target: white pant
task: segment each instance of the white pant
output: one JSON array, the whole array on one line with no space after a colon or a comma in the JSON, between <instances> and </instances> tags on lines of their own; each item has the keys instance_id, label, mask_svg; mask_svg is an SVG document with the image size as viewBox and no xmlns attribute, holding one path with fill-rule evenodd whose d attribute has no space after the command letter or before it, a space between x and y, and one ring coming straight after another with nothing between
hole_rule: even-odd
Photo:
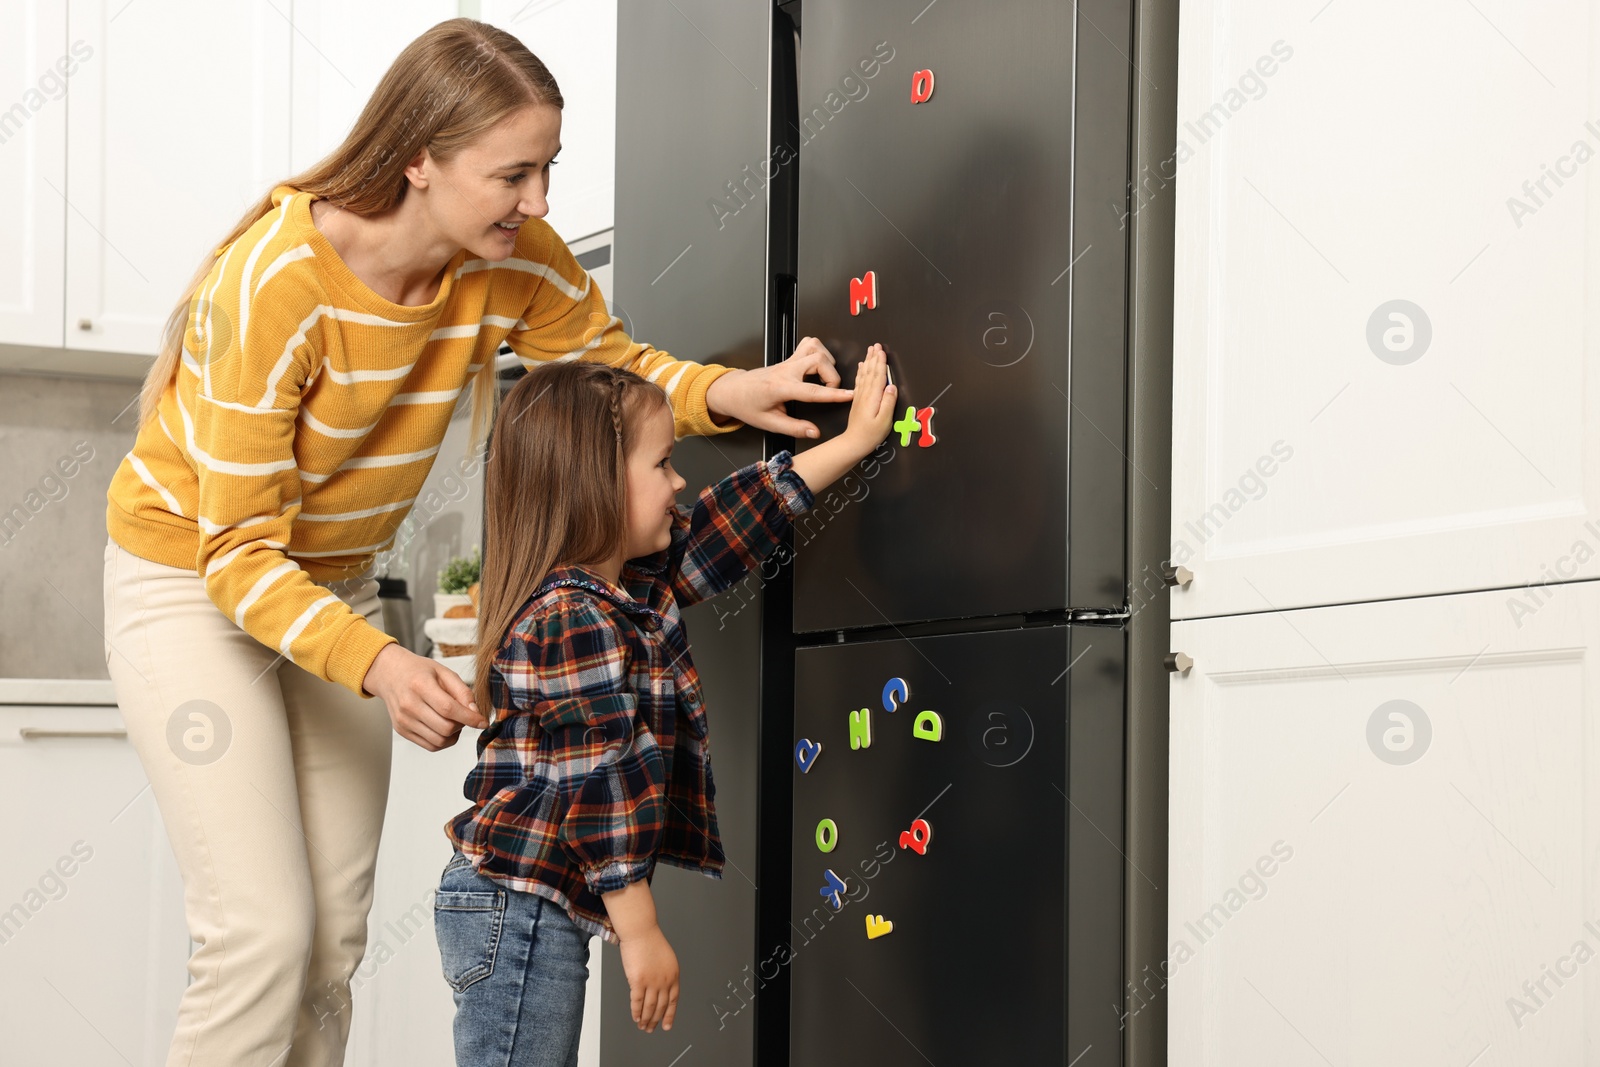
<instances>
[{"instance_id":1,"label":"white pant","mask_svg":"<svg viewBox=\"0 0 1600 1067\"><path fill-rule=\"evenodd\" d=\"M335 1067L343 1062L351 1015L348 982L364 953L376 858L389 784L392 732L385 705L313 676L247 634L217 608L197 573L144 560L108 541L104 583L106 662L129 737L149 779L183 877L187 923L195 948L187 966L192 979L181 1001L167 1067ZM339 594L375 626L383 626L375 580Z\"/></svg>"}]
</instances>

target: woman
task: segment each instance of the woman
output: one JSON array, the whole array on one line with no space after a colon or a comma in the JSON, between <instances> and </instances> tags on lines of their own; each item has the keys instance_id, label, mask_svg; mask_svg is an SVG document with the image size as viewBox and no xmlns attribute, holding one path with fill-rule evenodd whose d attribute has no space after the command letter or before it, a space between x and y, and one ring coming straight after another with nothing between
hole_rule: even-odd
<instances>
[{"instance_id":1,"label":"woman","mask_svg":"<svg viewBox=\"0 0 1600 1067\"><path fill-rule=\"evenodd\" d=\"M564 100L547 69L512 35L467 18L438 24L401 52L343 143L328 159L278 186L245 216L197 273L169 319L162 352L143 387L139 436L109 488L105 588L107 661L131 740L149 777L184 878L188 927L195 944L168 1063L302 1067L341 1063L350 1020L348 980L362 957L388 782L391 730L431 751L454 744L463 725L487 725L466 684L438 662L410 653L381 631L371 558L391 542L432 464L461 390L473 383L473 443L481 443L494 413L494 355L503 340L527 363L573 357L628 367L667 390L677 435L726 433L742 424L813 438L817 428L784 414L787 400L849 401L827 350L809 338L781 365L748 372L682 361L630 340L562 241L542 222Z\"/></svg>"}]
</instances>

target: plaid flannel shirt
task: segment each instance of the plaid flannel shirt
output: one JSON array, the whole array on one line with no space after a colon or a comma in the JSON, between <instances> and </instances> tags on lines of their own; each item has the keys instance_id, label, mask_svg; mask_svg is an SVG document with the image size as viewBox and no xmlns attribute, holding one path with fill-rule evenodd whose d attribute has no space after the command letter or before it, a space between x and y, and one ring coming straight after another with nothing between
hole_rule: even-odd
<instances>
[{"instance_id":1,"label":"plaid flannel shirt","mask_svg":"<svg viewBox=\"0 0 1600 1067\"><path fill-rule=\"evenodd\" d=\"M473 806L446 823L446 834L481 874L512 889L537 894L561 906L580 929L616 942L601 895L652 875L657 860L720 878L724 860L715 814L704 702L680 610L728 590L775 549L795 516L811 509L813 494L792 468L793 455L786 451L741 469L701 492L693 507L676 506L669 548L624 563L620 588L585 566L562 566L551 571L513 621L495 659L490 684L495 716L476 744L479 758L463 789Z\"/></svg>"}]
</instances>

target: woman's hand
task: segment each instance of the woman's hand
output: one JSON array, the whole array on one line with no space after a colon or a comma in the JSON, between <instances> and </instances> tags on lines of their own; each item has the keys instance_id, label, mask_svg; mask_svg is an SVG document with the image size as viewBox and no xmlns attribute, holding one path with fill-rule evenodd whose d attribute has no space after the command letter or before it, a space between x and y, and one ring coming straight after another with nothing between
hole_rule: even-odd
<instances>
[{"instance_id":1,"label":"woman's hand","mask_svg":"<svg viewBox=\"0 0 1600 1067\"><path fill-rule=\"evenodd\" d=\"M853 390L837 388L841 380L833 357L818 339L808 337L803 339L789 358L777 365L750 370L733 370L714 379L706 394L707 409L714 415L737 420L754 427L799 438L817 438L820 432L812 422L790 417L784 409L787 401L840 402L852 399ZM814 372L823 384L816 384L803 380Z\"/></svg>"},{"instance_id":2,"label":"woman's hand","mask_svg":"<svg viewBox=\"0 0 1600 1067\"><path fill-rule=\"evenodd\" d=\"M486 729L488 722L478 710L471 691L457 674L437 661L413 653L393 641L382 649L370 667L363 681L363 689L384 701L396 732L426 750L436 751L455 745L463 725Z\"/></svg>"},{"instance_id":3,"label":"woman's hand","mask_svg":"<svg viewBox=\"0 0 1600 1067\"><path fill-rule=\"evenodd\" d=\"M659 1023L665 1031L672 1029L679 993L679 966L675 953L659 928L654 926L642 934L622 939L619 946L625 976L630 988L630 1007L633 1020L641 1030L652 1032Z\"/></svg>"}]
</instances>

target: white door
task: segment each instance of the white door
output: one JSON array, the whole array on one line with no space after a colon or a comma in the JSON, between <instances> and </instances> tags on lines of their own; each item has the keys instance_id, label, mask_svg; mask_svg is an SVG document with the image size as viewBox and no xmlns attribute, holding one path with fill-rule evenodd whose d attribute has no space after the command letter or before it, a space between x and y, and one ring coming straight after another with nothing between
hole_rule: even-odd
<instances>
[{"instance_id":1,"label":"white door","mask_svg":"<svg viewBox=\"0 0 1600 1067\"><path fill-rule=\"evenodd\" d=\"M1197 0L1181 6L1178 146L1164 173L1142 175L1134 204L1177 196L1172 553L1195 577L1172 595L1173 616L1183 618L1600 576L1600 322L1591 267L1600 262L1600 79L1593 5L1582 0L1445 4L1349 0L1290 4Z\"/></svg>"},{"instance_id":2,"label":"white door","mask_svg":"<svg viewBox=\"0 0 1600 1067\"><path fill-rule=\"evenodd\" d=\"M9 207L0 217L0 300L0 344L60 347L63 335L64 238L66 182L65 149L68 106L65 94L77 86L83 65L95 63L96 57L86 43L69 43L65 10L48 0L20 0L8 5L8 31L0 37L0 138L0 197Z\"/></svg>"},{"instance_id":3,"label":"white door","mask_svg":"<svg viewBox=\"0 0 1600 1067\"><path fill-rule=\"evenodd\" d=\"M1319 1064L1542 1065L1593 1063L1600 1030L1600 735L1593 720L1600 694L1600 582L1562 585L1531 615L1514 615L1504 590L1174 623L1171 648L1193 656L1193 668L1171 680L1170 867L1167 974L1132 976L1133 1011L1169 1009L1169 1056L1173 1067L1282 1067Z\"/></svg>"},{"instance_id":4,"label":"white door","mask_svg":"<svg viewBox=\"0 0 1600 1067\"><path fill-rule=\"evenodd\" d=\"M196 269L246 211L289 173L291 5L281 0L252 0L223 4L194 0L69 0L69 38L87 42L95 56L73 79L68 129L66 345L70 348L154 355L165 319Z\"/></svg>"},{"instance_id":5,"label":"white door","mask_svg":"<svg viewBox=\"0 0 1600 1067\"><path fill-rule=\"evenodd\" d=\"M115 707L100 708L0 706L0 810L11 814L0 836L4 875L0 900L0 1062L105 1067L164 1063L187 978L186 964L190 947L183 910L182 884L154 797Z\"/></svg>"},{"instance_id":6,"label":"white door","mask_svg":"<svg viewBox=\"0 0 1600 1067\"><path fill-rule=\"evenodd\" d=\"M341 144L385 72L408 44L433 25L458 16L459 0L397 0L383 4L345 0L295 0L294 11L296 33L290 45L293 57L293 136L291 169L295 174L310 168Z\"/></svg>"}]
</instances>

